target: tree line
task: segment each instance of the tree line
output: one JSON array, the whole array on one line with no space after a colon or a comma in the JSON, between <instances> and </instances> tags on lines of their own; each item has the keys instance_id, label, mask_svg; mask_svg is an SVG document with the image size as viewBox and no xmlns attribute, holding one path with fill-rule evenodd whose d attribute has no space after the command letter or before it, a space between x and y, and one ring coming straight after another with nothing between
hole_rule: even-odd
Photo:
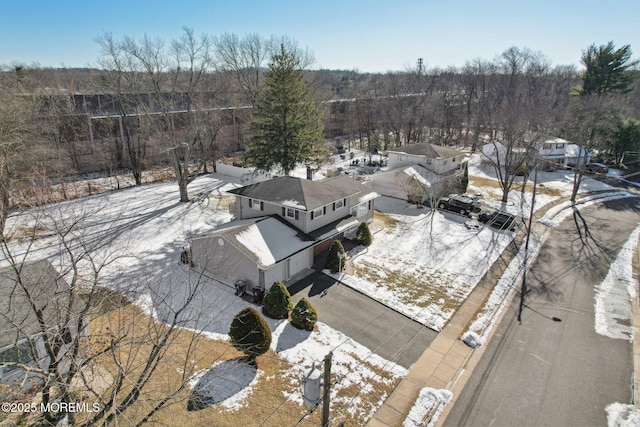
<instances>
[{"instance_id":1,"label":"tree line","mask_svg":"<svg viewBox=\"0 0 640 427\"><path fill-rule=\"evenodd\" d=\"M315 152L293 162L322 161L319 135L338 138L347 149L382 150L418 142L470 147L471 151L497 137L509 146L522 143L525 135L554 135L598 151L601 159L615 164L635 162L638 150L638 72L629 44L618 48L612 43L588 46L582 53L583 72L572 66L554 66L543 53L513 46L492 59L471 59L462 67L424 69L420 60L415 68L383 74L369 74L356 71L310 70L314 55L290 38L227 34L215 37L185 28L179 37L169 40L102 34L96 39L99 50L95 68L80 70L55 70L34 66L15 65L3 67L0 86L3 100L2 120L6 125L2 144L14 148L7 152L3 179L10 181L18 176L45 181L79 172L129 170L138 186L145 170L160 162L172 165L182 201L188 201L187 185L197 173L208 171L222 155L239 151L255 153L260 141L255 136L259 126L253 112L274 106L274 99L285 91L295 91L294 96L303 96L307 110L314 103L321 102L309 112L321 120L304 124L317 129L305 149ZM292 62L297 88L268 85L269 70L283 55ZM109 95L109 114L97 120L95 106L85 107L87 114L78 114L77 93ZM269 146L268 151L289 144Z\"/></svg>"}]
</instances>

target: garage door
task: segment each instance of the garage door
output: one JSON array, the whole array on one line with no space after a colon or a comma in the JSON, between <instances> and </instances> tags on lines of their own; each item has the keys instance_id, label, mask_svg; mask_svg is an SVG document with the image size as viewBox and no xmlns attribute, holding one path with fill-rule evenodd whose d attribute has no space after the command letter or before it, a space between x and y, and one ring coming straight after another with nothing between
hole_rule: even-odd
<instances>
[{"instance_id":1,"label":"garage door","mask_svg":"<svg viewBox=\"0 0 640 427\"><path fill-rule=\"evenodd\" d=\"M289 278L300 272L310 267L311 267L311 259L310 250L306 248L306 250L294 255L288 259L289 265Z\"/></svg>"}]
</instances>

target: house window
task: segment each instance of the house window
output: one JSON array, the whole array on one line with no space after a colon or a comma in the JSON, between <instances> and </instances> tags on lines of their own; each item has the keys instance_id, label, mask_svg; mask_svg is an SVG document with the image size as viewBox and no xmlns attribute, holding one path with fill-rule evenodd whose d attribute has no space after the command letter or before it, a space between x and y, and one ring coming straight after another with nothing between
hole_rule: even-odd
<instances>
[{"instance_id":1,"label":"house window","mask_svg":"<svg viewBox=\"0 0 640 427\"><path fill-rule=\"evenodd\" d=\"M16 363L27 364L34 360L32 359L30 343L26 340L18 344L17 348L13 345L0 351L0 363ZM12 366L7 366L0 368L0 377L7 373L19 368Z\"/></svg>"},{"instance_id":2,"label":"house window","mask_svg":"<svg viewBox=\"0 0 640 427\"><path fill-rule=\"evenodd\" d=\"M285 217L292 218L298 220L299 216L299 211L295 209L283 207L282 210L282 215Z\"/></svg>"},{"instance_id":3,"label":"house window","mask_svg":"<svg viewBox=\"0 0 640 427\"><path fill-rule=\"evenodd\" d=\"M544 143L543 145L543 149L546 150L548 150L552 149L552 144L550 143Z\"/></svg>"},{"instance_id":4,"label":"house window","mask_svg":"<svg viewBox=\"0 0 640 427\"><path fill-rule=\"evenodd\" d=\"M339 209L346 205L346 199L341 199L343 200L339 200L333 203L333 210Z\"/></svg>"},{"instance_id":5,"label":"house window","mask_svg":"<svg viewBox=\"0 0 640 427\"><path fill-rule=\"evenodd\" d=\"M557 144L556 145L556 149L562 149L564 148L564 144L563 143L559 143Z\"/></svg>"},{"instance_id":6,"label":"house window","mask_svg":"<svg viewBox=\"0 0 640 427\"><path fill-rule=\"evenodd\" d=\"M400 154L397 156L399 161L405 161L407 160L407 156L403 154Z\"/></svg>"},{"instance_id":7,"label":"house window","mask_svg":"<svg viewBox=\"0 0 640 427\"><path fill-rule=\"evenodd\" d=\"M249 207L256 210L264 210L264 202L254 199L249 199Z\"/></svg>"},{"instance_id":8,"label":"house window","mask_svg":"<svg viewBox=\"0 0 640 427\"><path fill-rule=\"evenodd\" d=\"M312 212L314 218L317 218L323 216L324 212L324 208L320 208L315 210Z\"/></svg>"}]
</instances>

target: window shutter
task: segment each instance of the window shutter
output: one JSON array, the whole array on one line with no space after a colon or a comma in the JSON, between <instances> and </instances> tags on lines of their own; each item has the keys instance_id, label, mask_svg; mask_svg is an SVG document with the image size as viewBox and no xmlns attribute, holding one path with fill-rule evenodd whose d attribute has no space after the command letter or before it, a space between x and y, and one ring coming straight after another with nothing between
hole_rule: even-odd
<instances>
[{"instance_id":1,"label":"window shutter","mask_svg":"<svg viewBox=\"0 0 640 427\"><path fill-rule=\"evenodd\" d=\"M372 202L370 199L368 202L368 209L371 210Z\"/></svg>"},{"instance_id":2,"label":"window shutter","mask_svg":"<svg viewBox=\"0 0 640 427\"><path fill-rule=\"evenodd\" d=\"M282 207L282 217L286 217L286 208L284 207Z\"/></svg>"},{"instance_id":3,"label":"window shutter","mask_svg":"<svg viewBox=\"0 0 640 427\"><path fill-rule=\"evenodd\" d=\"M343 201L343 207L346 207L346 198L344 198Z\"/></svg>"},{"instance_id":4,"label":"window shutter","mask_svg":"<svg viewBox=\"0 0 640 427\"><path fill-rule=\"evenodd\" d=\"M248 204L250 209L251 207L252 209L252 199L249 199Z\"/></svg>"},{"instance_id":5,"label":"window shutter","mask_svg":"<svg viewBox=\"0 0 640 427\"><path fill-rule=\"evenodd\" d=\"M313 220L314 218L314 211L311 211L310 219Z\"/></svg>"},{"instance_id":6,"label":"window shutter","mask_svg":"<svg viewBox=\"0 0 640 427\"><path fill-rule=\"evenodd\" d=\"M326 207L327 206L323 207L323 214L326 214Z\"/></svg>"},{"instance_id":7,"label":"window shutter","mask_svg":"<svg viewBox=\"0 0 640 427\"><path fill-rule=\"evenodd\" d=\"M264 202L262 201L260 201L260 210L263 211L264 209Z\"/></svg>"},{"instance_id":8,"label":"window shutter","mask_svg":"<svg viewBox=\"0 0 640 427\"><path fill-rule=\"evenodd\" d=\"M336 209L336 204L337 203L333 202L333 211L337 210Z\"/></svg>"},{"instance_id":9,"label":"window shutter","mask_svg":"<svg viewBox=\"0 0 640 427\"><path fill-rule=\"evenodd\" d=\"M298 220L299 218L299 211L297 210L293 211L295 212L295 219Z\"/></svg>"}]
</instances>

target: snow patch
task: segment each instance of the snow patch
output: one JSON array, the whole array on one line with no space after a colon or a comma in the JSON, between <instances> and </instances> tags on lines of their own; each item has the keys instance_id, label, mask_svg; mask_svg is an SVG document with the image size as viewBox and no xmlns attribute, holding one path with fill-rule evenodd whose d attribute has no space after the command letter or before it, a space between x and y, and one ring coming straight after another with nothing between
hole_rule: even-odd
<instances>
[{"instance_id":1,"label":"snow patch","mask_svg":"<svg viewBox=\"0 0 640 427\"><path fill-rule=\"evenodd\" d=\"M598 334L613 338L631 340L633 339L632 315L632 303L635 297L637 284L632 275L632 259L637 247L638 237L640 233L640 224L631 234L629 238L611 265L608 274L600 285L596 287L595 306L595 329Z\"/></svg>"},{"instance_id":2,"label":"snow patch","mask_svg":"<svg viewBox=\"0 0 640 427\"><path fill-rule=\"evenodd\" d=\"M640 426L640 410L633 405L627 404L616 403L609 404L605 409L607 413L607 423L608 427L635 427Z\"/></svg>"},{"instance_id":3,"label":"snow patch","mask_svg":"<svg viewBox=\"0 0 640 427\"><path fill-rule=\"evenodd\" d=\"M403 427L421 427L425 426L430 427L435 425L444 407L451 401L453 394L451 391L444 389L436 389L427 387L422 389L415 403L403 423Z\"/></svg>"}]
</instances>

